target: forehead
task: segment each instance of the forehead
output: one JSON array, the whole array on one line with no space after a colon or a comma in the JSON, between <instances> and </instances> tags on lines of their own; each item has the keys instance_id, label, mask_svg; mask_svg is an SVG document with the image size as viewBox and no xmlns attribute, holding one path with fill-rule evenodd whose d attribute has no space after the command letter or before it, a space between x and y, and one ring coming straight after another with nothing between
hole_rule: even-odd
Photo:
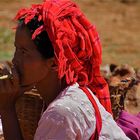
<instances>
[{"instance_id":1,"label":"forehead","mask_svg":"<svg viewBox=\"0 0 140 140\"><path fill-rule=\"evenodd\" d=\"M31 35L27 27L18 26L17 31L16 29L15 40L15 45L19 47L25 47L31 49L36 49L36 47L31 37Z\"/></svg>"}]
</instances>

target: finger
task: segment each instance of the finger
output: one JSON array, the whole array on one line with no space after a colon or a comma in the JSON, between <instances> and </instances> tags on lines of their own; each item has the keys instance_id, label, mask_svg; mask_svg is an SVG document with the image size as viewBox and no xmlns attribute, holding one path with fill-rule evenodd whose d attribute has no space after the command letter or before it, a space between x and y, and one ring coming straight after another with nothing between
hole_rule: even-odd
<instances>
[{"instance_id":1,"label":"finger","mask_svg":"<svg viewBox=\"0 0 140 140\"><path fill-rule=\"evenodd\" d=\"M11 97L11 99L14 95L16 97L20 96L20 91L19 80L18 75L15 69L16 68L13 68L11 69L12 75L11 79L10 77L9 77L5 79L1 80L2 81L3 81L4 88L5 88L7 93L11 93L9 94Z\"/></svg>"},{"instance_id":2,"label":"finger","mask_svg":"<svg viewBox=\"0 0 140 140\"><path fill-rule=\"evenodd\" d=\"M13 90L11 89L14 89L11 79L7 78L7 79L2 80L3 84L4 87L3 88L7 91L5 92L9 93Z\"/></svg>"},{"instance_id":3,"label":"finger","mask_svg":"<svg viewBox=\"0 0 140 140\"><path fill-rule=\"evenodd\" d=\"M0 94L4 93L5 89L4 88L4 84L2 80L0 80Z\"/></svg>"},{"instance_id":4,"label":"finger","mask_svg":"<svg viewBox=\"0 0 140 140\"><path fill-rule=\"evenodd\" d=\"M7 68L3 68L2 70L1 68L1 75L9 75L10 73L8 69Z\"/></svg>"},{"instance_id":5,"label":"finger","mask_svg":"<svg viewBox=\"0 0 140 140\"><path fill-rule=\"evenodd\" d=\"M9 102L13 102L14 101L15 102L18 97L22 95L20 94L18 86L16 87L15 88L11 79L7 78L7 79L0 80L0 93L1 93L0 97L6 100L7 104Z\"/></svg>"},{"instance_id":6,"label":"finger","mask_svg":"<svg viewBox=\"0 0 140 140\"><path fill-rule=\"evenodd\" d=\"M12 80L10 79L4 79L3 81L4 89L7 90L3 92L7 92L6 93L8 97L9 102L14 101L16 101L17 97L20 96L18 86L16 87L14 86Z\"/></svg>"},{"instance_id":7,"label":"finger","mask_svg":"<svg viewBox=\"0 0 140 140\"><path fill-rule=\"evenodd\" d=\"M2 71L4 68L4 64L0 63L0 75L3 75Z\"/></svg>"}]
</instances>

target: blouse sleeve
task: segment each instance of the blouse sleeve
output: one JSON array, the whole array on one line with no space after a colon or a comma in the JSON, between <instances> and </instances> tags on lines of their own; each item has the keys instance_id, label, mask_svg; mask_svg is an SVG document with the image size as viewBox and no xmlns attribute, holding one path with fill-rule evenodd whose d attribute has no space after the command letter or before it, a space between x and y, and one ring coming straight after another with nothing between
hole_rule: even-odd
<instances>
[{"instance_id":1,"label":"blouse sleeve","mask_svg":"<svg viewBox=\"0 0 140 140\"><path fill-rule=\"evenodd\" d=\"M55 111L50 111L52 112L48 112L44 113L39 122L34 139L35 140L72 140L76 139L76 134L75 130L74 130L72 125L67 117L63 114L59 112Z\"/></svg>"}]
</instances>

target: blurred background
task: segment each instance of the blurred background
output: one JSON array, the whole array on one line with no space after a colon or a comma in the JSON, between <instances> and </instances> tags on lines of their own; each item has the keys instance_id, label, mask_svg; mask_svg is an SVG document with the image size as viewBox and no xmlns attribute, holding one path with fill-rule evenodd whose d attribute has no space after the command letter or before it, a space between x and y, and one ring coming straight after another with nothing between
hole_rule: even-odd
<instances>
[{"instance_id":1,"label":"blurred background","mask_svg":"<svg viewBox=\"0 0 140 140\"><path fill-rule=\"evenodd\" d=\"M74 0L80 7L85 14L92 23L96 25L98 31L100 36L103 48L103 64L108 64L113 63L117 65L124 64L126 63L136 68L140 68L140 11L140 0ZM11 28L15 27L15 23L12 20L16 14L18 10L19 9L23 7L28 7L31 5L29 4L38 3L42 1L43 0L0 0L0 61L6 60L10 60L13 56L14 50L14 37L15 31Z\"/></svg>"},{"instance_id":2,"label":"blurred background","mask_svg":"<svg viewBox=\"0 0 140 140\"><path fill-rule=\"evenodd\" d=\"M114 116L118 116L119 112L124 109L131 113L135 114L140 112L140 0L74 0L92 23L96 26L99 33L103 49L102 56L103 61L102 64L102 69L103 75L109 84L109 90L110 88L112 107ZM24 7L28 7L34 3L39 3L44 0L0 0L0 62L6 60L10 61L12 59L14 52L14 40L15 32L12 28L16 26L13 19L19 9ZM26 107L27 110L30 107Z\"/></svg>"}]
</instances>

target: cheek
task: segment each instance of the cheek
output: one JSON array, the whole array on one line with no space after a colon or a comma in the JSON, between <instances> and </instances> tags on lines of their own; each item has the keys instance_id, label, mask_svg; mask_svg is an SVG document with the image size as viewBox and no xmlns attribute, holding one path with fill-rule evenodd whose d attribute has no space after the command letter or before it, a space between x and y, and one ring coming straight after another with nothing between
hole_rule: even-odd
<instances>
[{"instance_id":1,"label":"cheek","mask_svg":"<svg viewBox=\"0 0 140 140\"><path fill-rule=\"evenodd\" d=\"M37 82L41 80L47 75L48 71L47 67L41 62L39 61L29 61L29 59L26 63L25 60L23 64L22 77L22 81L24 84L28 84Z\"/></svg>"},{"instance_id":2,"label":"cheek","mask_svg":"<svg viewBox=\"0 0 140 140\"><path fill-rule=\"evenodd\" d=\"M47 68L41 63L36 61L34 62L29 62L31 61L26 62L24 61L22 65L23 65L23 73L27 74L31 74L27 76L29 76L33 74L36 74L36 76L43 74L41 73L46 73L47 72Z\"/></svg>"},{"instance_id":3,"label":"cheek","mask_svg":"<svg viewBox=\"0 0 140 140\"><path fill-rule=\"evenodd\" d=\"M28 85L39 81L43 79L44 79L44 78L47 74L48 73L48 69L45 64L45 60L44 62L40 57L35 56L33 57L32 55L32 57L28 55L28 56L23 55L18 53L15 53L13 60L13 62L19 74L20 81L21 85Z\"/></svg>"}]
</instances>

